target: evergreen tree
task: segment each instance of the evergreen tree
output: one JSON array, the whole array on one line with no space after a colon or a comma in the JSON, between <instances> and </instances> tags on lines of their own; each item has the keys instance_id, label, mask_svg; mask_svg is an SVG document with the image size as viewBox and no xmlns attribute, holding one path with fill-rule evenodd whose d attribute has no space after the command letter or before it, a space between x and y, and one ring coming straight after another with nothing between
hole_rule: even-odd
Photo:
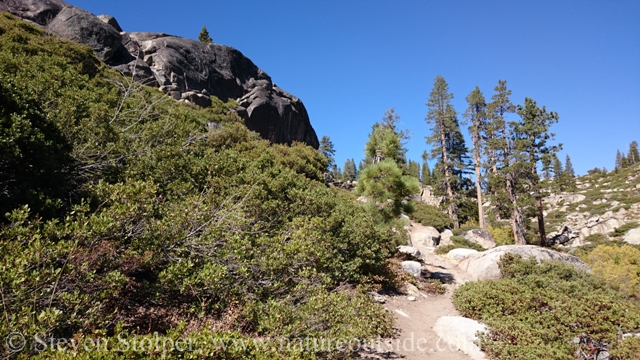
<instances>
[{"instance_id":1,"label":"evergreen tree","mask_svg":"<svg viewBox=\"0 0 640 360\"><path fill-rule=\"evenodd\" d=\"M342 177L342 172L339 166L338 166L334 164L332 170L332 175L334 179L338 180L342 180L343 176Z\"/></svg>"},{"instance_id":2,"label":"evergreen tree","mask_svg":"<svg viewBox=\"0 0 640 360\"><path fill-rule=\"evenodd\" d=\"M328 135L324 135L321 139L318 151L327 159L328 165L328 170L333 170L335 165L335 161L334 157L335 154L334 146Z\"/></svg>"},{"instance_id":3,"label":"evergreen tree","mask_svg":"<svg viewBox=\"0 0 640 360\"><path fill-rule=\"evenodd\" d=\"M391 159L402 168L406 163L405 155L407 150L405 146L404 142L408 137L408 130L398 130L397 124L399 120L400 116L394 112L394 107L385 112L382 123L375 123L369 136L369 140L365 147L366 163L370 164L379 162L385 159Z\"/></svg>"},{"instance_id":4,"label":"evergreen tree","mask_svg":"<svg viewBox=\"0 0 640 360\"><path fill-rule=\"evenodd\" d=\"M571 190L575 189L576 182L575 179L575 172L572 165L569 155L567 154L566 156L564 174L566 179L566 183L567 187Z\"/></svg>"},{"instance_id":5,"label":"evergreen tree","mask_svg":"<svg viewBox=\"0 0 640 360\"><path fill-rule=\"evenodd\" d=\"M548 181L552 179L552 174L551 176L552 168L552 161L553 159L548 156L544 156L542 160L542 168L544 180Z\"/></svg>"},{"instance_id":6,"label":"evergreen tree","mask_svg":"<svg viewBox=\"0 0 640 360\"><path fill-rule=\"evenodd\" d=\"M407 169L406 174L415 177L416 179L420 179L420 166L417 162L410 160L407 164Z\"/></svg>"},{"instance_id":7,"label":"evergreen tree","mask_svg":"<svg viewBox=\"0 0 640 360\"><path fill-rule=\"evenodd\" d=\"M634 165L635 164L640 163L640 156L638 147L638 143L636 141L632 141L630 144L627 158L630 165Z\"/></svg>"},{"instance_id":8,"label":"evergreen tree","mask_svg":"<svg viewBox=\"0 0 640 360\"><path fill-rule=\"evenodd\" d=\"M206 26L203 26L199 35L198 36L199 41L205 43L209 44L212 43L212 38L211 38L207 29Z\"/></svg>"},{"instance_id":9,"label":"evergreen tree","mask_svg":"<svg viewBox=\"0 0 640 360\"><path fill-rule=\"evenodd\" d=\"M354 160L352 159L347 159L344 166L343 177L344 181L353 181L356 179L357 171Z\"/></svg>"},{"instance_id":10,"label":"evergreen tree","mask_svg":"<svg viewBox=\"0 0 640 360\"><path fill-rule=\"evenodd\" d=\"M453 191L452 180L453 162L450 155L450 149L447 143L447 138L452 138L453 133L459 132L456 113L451 103L454 94L449 93L448 85L442 76L437 75L434 82L434 85L427 103L428 111L425 121L431 126L431 135L427 137L427 144L431 146L432 150L430 154L431 158L438 158L441 164L444 177L444 184L448 205L448 214L453 220L456 228L460 227Z\"/></svg>"},{"instance_id":11,"label":"evergreen tree","mask_svg":"<svg viewBox=\"0 0 640 360\"><path fill-rule=\"evenodd\" d=\"M534 100L530 98L525 98L525 104L518 106L516 112L523 120L514 127L515 134L516 148L518 152L518 161L530 168L530 175L528 178L528 185L533 194L537 211L538 225L541 246L546 246L546 236L544 224L544 217L542 205L542 193L537 172L537 163L545 156L556 153L561 146L548 146L547 141L553 139L555 134L549 132L550 126L558 122L559 117L557 113L553 112L547 112L545 107L539 108Z\"/></svg>"},{"instance_id":12,"label":"evergreen tree","mask_svg":"<svg viewBox=\"0 0 640 360\"><path fill-rule=\"evenodd\" d=\"M623 157L622 153L621 153L618 148L616 155L615 164L615 170L622 168L623 164Z\"/></svg>"},{"instance_id":13,"label":"evergreen tree","mask_svg":"<svg viewBox=\"0 0 640 360\"><path fill-rule=\"evenodd\" d=\"M558 187L562 188L562 175L564 172L564 170L561 162L555 153L552 156L553 166L554 180L558 186Z\"/></svg>"},{"instance_id":14,"label":"evergreen tree","mask_svg":"<svg viewBox=\"0 0 640 360\"><path fill-rule=\"evenodd\" d=\"M431 172L427 161L428 159L428 154L425 150L422 155L423 163L422 162L421 176L422 176L421 180L423 185L431 185Z\"/></svg>"},{"instance_id":15,"label":"evergreen tree","mask_svg":"<svg viewBox=\"0 0 640 360\"><path fill-rule=\"evenodd\" d=\"M479 226L483 229L485 228L484 219L484 214L482 204L481 168L481 153L483 145L481 135L487 123L486 116L486 109L487 105L484 97L478 86L466 97L467 103L470 105L464 115L470 125L469 130L472 136L474 159L476 178L476 199L478 208L479 220Z\"/></svg>"}]
</instances>

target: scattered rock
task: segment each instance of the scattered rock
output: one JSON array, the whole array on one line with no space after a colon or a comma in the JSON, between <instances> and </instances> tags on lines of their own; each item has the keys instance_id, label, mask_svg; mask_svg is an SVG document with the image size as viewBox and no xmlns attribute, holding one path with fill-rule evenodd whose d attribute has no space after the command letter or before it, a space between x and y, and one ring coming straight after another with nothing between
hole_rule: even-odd
<instances>
[{"instance_id":1,"label":"scattered rock","mask_svg":"<svg viewBox=\"0 0 640 360\"><path fill-rule=\"evenodd\" d=\"M576 269L587 272L591 272L590 268L577 257L538 246L530 245L505 245L472 255L461 261L458 266L469 274L472 280L480 280L499 279L501 275L497 263L502 256L507 253L511 253L519 255L526 259L532 257L539 261L544 260L550 260L559 261L570 264Z\"/></svg>"},{"instance_id":2,"label":"scattered rock","mask_svg":"<svg viewBox=\"0 0 640 360\"><path fill-rule=\"evenodd\" d=\"M491 235L487 230L481 229L473 229L465 232L464 238L470 241L478 244L486 249L494 248L496 245L495 241Z\"/></svg>"},{"instance_id":3,"label":"scattered rock","mask_svg":"<svg viewBox=\"0 0 640 360\"><path fill-rule=\"evenodd\" d=\"M421 275L421 265L419 262L413 261L403 261L401 264L403 270L406 272L418 277Z\"/></svg>"},{"instance_id":4,"label":"scattered rock","mask_svg":"<svg viewBox=\"0 0 640 360\"><path fill-rule=\"evenodd\" d=\"M421 253L417 248L409 246L400 246L396 249L400 252L403 253L408 254L416 258L419 258L421 255Z\"/></svg>"},{"instance_id":5,"label":"scattered rock","mask_svg":"<svg viewBox=\"0 0 640 360\"><path fill-rule=\"evenodd\" d=\"M485 355L475 343L478 339L478 333L483 333L487 331L486 326L474 320L468 318L456 316L442 316L435 323L433 330L439 337L443 341L449 345L451 349L457 349L468 355L475 360L486 359Z\"/></svg>"},{"instance_id":6,"label":"scattered rock","mask_svg":"<svg viewBox=\"0 0 640 360\"><path fill-rule=\"evenodd\" d=\"M640 245L640 227L628 231L625 235L624 240L625 243L636 245Z\"/></svg>"},{"instance_id":7,"label":"scattered rock","mask_svg":"<svg viewBox=\"0 0 640 360\"><path fill-rule=\"evenodd\" d=\"M478 251L473 249L458 248L450 251L446 254L447 259L459 262L465 259L470 256L478 253Z\"/></svg>"},{"instance_id":8,"label":"scattered rock","mask_svg":"<svg viewBox=\"0 0 640 360\"><path fill-rule=\"evenodd\" d=\"M417 300L418 299L414 296L410 296L406 299L409 301L413 301L412 302Z\"/></svg>"},{"instance_id":9,"label":"scattered rock","mask_svg":"<svg viewBox=\"0 0 640 360\"><path fill-rule=\"evenodd\" d=\"M433 195L432 188L433 187L426 185L428 186L424 186L418 199L420 201L428 205L437 206L439 206L442 201L444 200L444 196L437 196Z\"/></svg>"}]
</instances>

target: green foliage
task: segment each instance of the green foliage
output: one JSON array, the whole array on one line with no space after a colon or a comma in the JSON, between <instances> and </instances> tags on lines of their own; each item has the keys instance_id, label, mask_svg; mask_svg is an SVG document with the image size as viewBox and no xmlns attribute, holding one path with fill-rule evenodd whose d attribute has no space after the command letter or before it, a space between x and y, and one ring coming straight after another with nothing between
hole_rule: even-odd
<instances>
[{"instance_id":1,"label":"green foliage","mask_svg":"<svg viewBox=\"0 0 640 360\"><path fill-rule=\"evenodd\" d=\"M425 226L431 226L435 228L440 232L448 228L453 228L453 222L450 217L438 208L434 206L421 203L416 203L414 206L414 210L411 215L411 218Z\"/></svg>"},{"instance_id":2,"label":"green foliage","mask_svg":"<svg viewBox=\"0 0 640 360\"><path fill-rule=\"evenodd\" d=\"M357 177L358 172L357 171L355 163L356 162L352 159L347 159L344 166L343 179L345 181L354 181Z\"/></svg>"},{"instance_id":3,"label":"green foliage","mask_svg":"<svg viewBox=\"0 0 640 360\"><path fill-rule=\"evenodd\" d=\"M335 164L335 158L334 160L335 150L333 144L328 135L324 135L321 139L318 151L326 158L328 166L327 169L332 170Z\"/></svg>"},{"instance_id":4,"label":"green foliage","mask_svg":"<svg viewBox=\"0 0 640 360\"><path fill-rule=\"evenodd\" d=\"M367 167L360 173L356 191L359 194L368 197L370 205L375 207L385 219L392 219L398 217L402 212L411 213L414 205L411 201L411 196L419 192L420 188L417 179L406 175L402 175L402 170L398 167L394 161L389 159Z\"/></svg>"},{"instance_id":5,"label":"green foliage","mask_svg":"<svg viewBox=\"0 0 640 360\"><path fill-rule=\"evenodd\" d=\"M198 36L199 41L205 43L209 44L212 43L212 38L211 38L207 29L206 26L203 26Z\"/></svg>"},{"instance_id":6,"label":"green foliage","mask_svg":"<svg viewBox=\"0 0 640 360\"><path fill-rule=\"evenodd\" d=\"M514 243L513 233L511 228L507 227L502 227L496 226L496 227L489 225L486 230L490 233L496 242L496 246L509 245Z\"/></svg>"},{"instance_id":7,"label":"green foliage","mask_svg":"<svg viewBox=\"0 0 640 360\"><path fill-rule=\"evenodd\" d=\"M22 180L34 191L25 194L13 189L2 203L11 213L0 227L0 286L3 308L0 339L19 329L28 337L40 332L66 338L115 333L122 329L149 338L156 331L171 339L188 334L226 338L286 337L301 335L371 338L390 335L391 316L362 292L392 280L387 260L395 251L395 243L403 237L347 193L325 187L323 176L328 164L326 158L305 144L273 145L247 130L231 110L237 105L215 99L208 110L176 102L157 91L132 83L100 64L89 48L47 36L40 30L3 14L0 18L1 140L10 146L2 147L2 186L13 185L22 173L9 171L15 166L33 164L29 179ZM252 348L235 352L203 344L210 358L273 358L278 351ZM288 358L312 358L315 352L285 352ZM113 357L145 358L156 356L151 353L124 354ZM40 354L44 358L57 358L57 354ZM51 180L47 187L40 186L44 178ZM184 357L202 358L202 354L190 354ZM205 329L224 329L211 334Z\"/></svg>"},{"instance_id":8,"label":"green foliage","mask_svg":"<svg viewBox=\"0 0 640 360\"><path fill-rule=\"evenodd\" d=\"M594 274L604 279L608 285L619 292L624 296L637 298L640 297L640 249L629 245L620 246L600 245L586 256L586 262L591 268Z\"/></svg>"},{"instance_id":9,"label":"green foliage","mask_svg":"<svg viewBox=\"0 0 640 360\"><path fill-rule=\"evenodd\" d=\"M576 346L571 340L583 332L596 340L609 343L612 352L627 351L632 345L619 340L618 333L633 331L640 326L640 310L637 304L627 301L592 275L577 271L569 265L553 262L543 262L539 266L535 259L525 260L515 255L504 255L499 264L503 279L468 283L454 291L453 301L461 315L478 320L488 325L490 334L482 337L482 347L492 359L572 359Z\"/></svg>"}]
</instances>

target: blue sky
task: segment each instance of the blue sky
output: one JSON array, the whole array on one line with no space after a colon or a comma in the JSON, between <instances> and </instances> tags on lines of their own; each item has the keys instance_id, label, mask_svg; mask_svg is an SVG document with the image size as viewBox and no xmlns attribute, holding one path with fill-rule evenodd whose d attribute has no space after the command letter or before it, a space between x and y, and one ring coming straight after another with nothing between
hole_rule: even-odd
<instances>
[{"instance_id":1,"label":"blue sky","mask_svg":"<svg viewBox=\"0 0 640 360\"><path fill-rule=\"evenodd\" d=\"M525 97L533 97L540 106L559 113L561 121L551 129L565 149L559 154L562 160L568 152L578 175L596 166L612 169L617 148L625 153L631 140L640 141L640 0L606 1L480 1L462 0L442 1L376 0L308 1L280 0L258 1L181 1L151 0L123 1L67 0L72 4L96 14L114 15L125 31L151 31L195 38L204 24L215 42L237 48L271 76L277 85L300 98L304 102L318 136L329 135L335 145L337 163L342 166L347 158L361 159L371 126L381 118L386 108L395 107L404 127L411 129L408 157L417 161L426 146L424 138L430 131L424 120L427 110L425 105L436 75L444 75L454 96L453 104L461 115L466 108L465 96L478 85L489 100L499 79L507 79L514 103L523 103Z\"/></svg>"}]
</instances>

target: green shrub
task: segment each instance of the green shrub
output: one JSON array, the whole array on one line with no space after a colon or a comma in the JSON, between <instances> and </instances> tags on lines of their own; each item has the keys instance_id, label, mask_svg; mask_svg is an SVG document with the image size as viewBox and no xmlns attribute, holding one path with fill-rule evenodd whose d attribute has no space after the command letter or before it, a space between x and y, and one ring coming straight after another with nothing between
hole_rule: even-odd
<instances>
[{"instance_id":1,"label":"green shrub","mask_svg":"<svg viewBox=\"0 0 640 360\"><path fill-rule=\"evenodd\" d=\"M10 213L0 228L0 289L3 296L3 319L0 323L0 339L17 330L29 338L38 333L65 338L109 335L121 330L152 339L154 331L173 338L188 335L246 339L303 336L374 338L391 335L391 315L378 304L373 304L366 291L395 281L388 262L402 236L345 191L326 188L322 174L327 162L312 148L301 144L273 145L245 128L231 110L236 104L213 99L213 107L204 109L174 101L155 90L130 82L98 61L90 48L50 37L37 28L0 13L0 102L0 140L13 144L1 155L0 180L16 183L24 175L10 170L19 165L34 165L28 178L16 186L34 190L30 193L14 190L1 203ZM205 345L207 358L273 358L278 351L252 348L236 351ZM284 352L287 358L311 358L317 355L313 350ZM108 355L117 358L154 358L156 353ZM46 353L41 358L69 357L58 353ZM184 357L203 358L203 354L190 354ZM10 357L3 346L0 357ZM213 334L206 329L221 329Z\"/></svg>"},{"instance_id":2,"label":"green shrub","mask_svg":"<svg viewBox=\"0 0 640 360\"><path fill-rule=\"evenodd\" d=\"M606 283L614 289L618 291L624 296L638 298L640 294L640 249L629 245L625 245L621 247L615 246L600 245L590 252L586 258L586 262L591 268L594 274L604 279Z\"/></svg>"},{"instance_id":3,"label":"green shrub","mask_svg":"<svg viewBox=\"0 0 640 360\"><path fill-rule=\"evenodd\" d=\"M491 359L572 359L576 346L571 340L583 332L596 340L611 344L609 348L614 352L629 346L618 342L618 333L633 331L640 326L640 311L638 304L625 300L616 292L592 275L581 272L566 264L543 261L539 266L535 259L525 260L515 255L507 254L500 260L499 266L503 276L500 280L467 283L454 292L453 301L461 315L486 323L491 333L482 337L482 347Z\"/></svg>"},{"instance_id":4,"label":"green shrub","mask_svg":"<svg viewBox=\"0 0 640 360\"><path fill-rule=\"evenodd\" d=\"M473 249L479 251L484 251L484 248L478 244L468 240L461 236L453 236L449 239L454 243L451 245L446 245L440 246L436 248L435 252L440 255L445 254L454 249L459 248Z\"/></svg>"},{"instance_id":5,"label":"green shrub","mask_svg":"<svg viewBox=\"0 0 640 360\"><path fill-rule=\"evenodd\" d=\"M434 206L421 203L416 203L414 206L414 210L411 216L414 220L420 223L425 226L431 226L435 228L441 232L446 229L453 227L453 222L450 217L438 208Z\"/></svg>"},{"instance_id":6,"label":"green shrub","mask_svg":"<svg viewBox=\"0 0 640 360\"><path fill-rule=\"evenodd\" d=\"M509 245L514 243L513 230L509 227L494 227L490 225L487 228L487 230L492 236L496 242L496 246Z\"/></svg>"}]
</instances>

